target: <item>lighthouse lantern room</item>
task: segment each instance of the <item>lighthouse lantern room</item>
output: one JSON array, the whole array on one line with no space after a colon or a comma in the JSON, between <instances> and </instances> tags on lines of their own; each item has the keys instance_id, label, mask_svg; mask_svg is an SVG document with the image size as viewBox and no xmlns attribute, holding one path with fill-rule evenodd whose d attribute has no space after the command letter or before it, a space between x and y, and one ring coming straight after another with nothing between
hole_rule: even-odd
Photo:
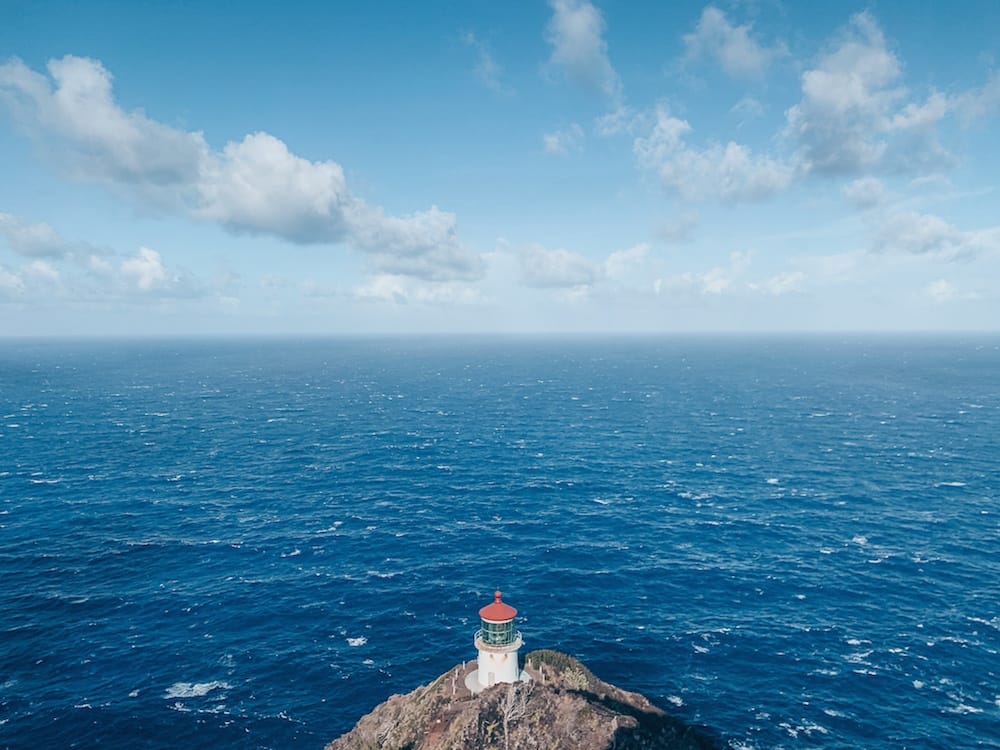
<instances>
[{"instance_id":1,"label":"lighthouse lantern room","mask_svg":"<svg viewBox=\"0 0 1000 750\"><path fill-rule=\"evenodd\" d=\"M515 608L503 602L501 592L496 590L493 602L480 609L481 626L474 636L474 644L478 650L477 670L470 674L466 684L474 693L498 683L513 683L526 678L519 668L518 651L523 643L521 633L515 629L514 622L517 612Z\"/></svg>"}]
</instances>

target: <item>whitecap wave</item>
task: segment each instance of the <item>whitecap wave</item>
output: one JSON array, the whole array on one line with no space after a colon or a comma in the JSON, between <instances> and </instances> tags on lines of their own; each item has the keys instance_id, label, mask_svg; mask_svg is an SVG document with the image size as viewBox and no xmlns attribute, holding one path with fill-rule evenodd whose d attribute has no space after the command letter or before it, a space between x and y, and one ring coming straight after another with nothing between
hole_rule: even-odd
<instances>
[{"instance_id":1,"label":"whitecap wave","mask_svg":"<svg viewBox=\"0 0 1000 750\"><path fill-rule=\"evenodd\" d=\"M365 645L369 640L364 636L360 636L358 637L348 637L346 640L350 647L359 647Z\"/></svg>"},{"instance_id":2,"label":"whitecap wave","mask_svg":"<svg viewBox=\"0 0 1000 750\"><path fill-rule=\"evenodd\" d=\"M202 697L215 690L220 689L228 689L232 686L223 681L213 681L202 683L177 682L168 688L164 695L165 699L187 698Z\"/></svg>"},{"instance_id":3,"label":"whitecap wave","mask_svg":"<svg viewBox=\"0 0 1000 750\"><path fill-rule=\"evenodd\" d=\"M974 622L985 625L995 629L1000 630L1000 617L994 617L989 620L983 618L977 617L969 617L968 619L972 622Z\"/></svg>"},{"instance_id":4,"label":"whitecap wave","mask_svg":"<svg viewBox=\"0 0 1000 750\"><path fill-rule=\"evenodd\" d=\"M867 658L874 652L871 650L867 650L846 655L844 658L848 663L868 664Z\"/></svg>"},{"instance_id":5,"label":"whitecap wave","mask_svg":"<svg viewBox=\"0 0 1000 750\"><path fill-rule=\"evenodd\" d=\"M983 713L983 709L978 707L972 706L963 702L961 702L956 705L947 708L944 710L948 713L964 715Z\"/></svg>"}]
</instances>

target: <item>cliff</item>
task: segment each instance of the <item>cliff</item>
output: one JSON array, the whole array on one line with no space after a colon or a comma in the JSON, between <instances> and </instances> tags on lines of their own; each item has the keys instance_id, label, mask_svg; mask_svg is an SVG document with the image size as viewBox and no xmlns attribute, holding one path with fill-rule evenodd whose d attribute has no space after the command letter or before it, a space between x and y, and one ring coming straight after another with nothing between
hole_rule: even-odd
<instances>
[{"instance_id":1,"label":"cliff","mask_svg":"<svg viewBox=\"0 0 1000 750\"><path fill-rule=\"evenodd\" d=\"M404 695L395 695L363 717L351 731L326 746L326 750L545 750L564 748L576 750L706 750L718 747L707 733L669 716L638 693L631 693L597 679L581 662L559 652L544 650L525 655L525 669L532 678L529 682L495 685L474 696L464 686L465 677L476 663L458 665L431 683Z\"/></svg>"}]
</instances>

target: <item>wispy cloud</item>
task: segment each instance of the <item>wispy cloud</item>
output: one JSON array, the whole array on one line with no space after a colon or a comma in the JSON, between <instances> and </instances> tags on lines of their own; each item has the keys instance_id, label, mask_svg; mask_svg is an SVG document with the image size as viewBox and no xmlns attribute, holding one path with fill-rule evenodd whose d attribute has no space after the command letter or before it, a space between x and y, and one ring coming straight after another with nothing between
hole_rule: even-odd
<instances>
[{"instance_id":1,"label":"wispy cloud","mask_svg":"<svg viewBox=\"0 0 1000 750\"><path fill-rule=\"evenodd\" d=\"M527 286L545 288L574 287L589 286L601 279L604 273L601 266L579 254L563 249L548 249L538 244L532 244L522 250L519 256L522 282Z\"/></svg>"},{"instance_id":2,"label":"wispy cloud","mask_svg":"<svg viewBox=\"0 0 1000 750\"><path fill-rule=\"evenodd\" d=\"M543 146L545 151L550 154L564 156L572 152L581 152L583 143L584 132L581 126L575 122L567 126L543 135Z\"/></svg>"},{"instance_id":3,"label":"wispy cloud","mask_svg":"<svg viewBox=\"0 0 1000 750\"><path fill-rule=\"evenodd\" d=\"M594 5L586 0L549 0L553 14L548 26L546 37L552 48L549 64L564 71L575 82L598 91L614 101L620 98L622 86L620 78L610 62L607 43L604 38L605 24L602 14Z\"/></svg>"},{"instance_id":4,"label":"wispy cloud","mask_svg":"<svg viewBox=\"0 0 1000 750\"><path fill-rule=\"evenodd\" d=\"M353 290L353 297L364 301L443 306L464 306L480 304L486 300L475 286L461 282L428 283L407 276L395 274L378 274L371 277L364 283Z\"/></svg>"},{"instance_id":5,"label":"wispy cloud","mask_svg":"<svg viewBox=\"0 0 1000 750\"><path fill-rule=\"evenodd\" d=\"M1000 72L994 72L986 83L982 87L964 92L956 96L953 101L953 106L959 113L961 117L967 124L973 120L990 115L1000 109Z\"/></svg>"},{"instance_id":6,"label":"wispy cloud","mask_svg":"<svg viewBox=\"0 0 1000 750\"><path fill-rule=\"evenodd\" d=\"M852 181L843 187L842 191L846 199L855 207L864 210L873 208L884 203L888 196L888 192L881 180L869 176Z\"/></svg>"},{"instance_id":7,"label":"wispy cloud","mask_svg":"<svg viewBox=\"0 0 1000 750\"><path fill-rule=\"evenodd\" d=\"M772 296L780 296L801 291L803 286L807 279L805 272L795 270L782 272L771 277L762 282L748 284L750 289Z\"/></svg>"},{"instance_id":8,"label":"wispy cloud","mask_svg":"<svg viewBox=\"0 0 1000 750\"><path fill-rule=\"evenodd\" d=\"M757 78L764 74L771 63L788 52L783 44L767 46L753 39L751 25L733 25L723 11L713 6L707 6L703 11L694 31L684 35L685 63L707 58L713 60L732 78Z\"/></svg>"},{"instance_id":9,"label":"wispy cloud","mask_svg":"<svg viewBox=\"0 0 1000 750\"><path fill-rule=\"evenodd\" d=\"M58 234L49 224L42 222L30 222L8 213L0 213L0 233L14 252L27 257L50 258L61 258L73 252L76 247Z\"/></svg>"},{"instance_id":10,"label":"wispy cloud","mask_svg":"<svg viewBox=\"0 0 1000 750\"><path fill-rule=\"evenodd\" d=\"M13 300L18 298L25 292L25 284L19 273L0 263L0 299L7 300Z\"/></svg>"},{"instance_id":11,"label":"wispy cloud","mask_svg":"<svg viewBox=\"0 0 1000 750\"><path fill-rule=\"evenodd\" d=\"M473 68L473 73L477 80L485 87L499 94L509 94L513 92L503 81L503 71L500 65L496 62L489 44L482 40L474 32L468 31L462 34L461 38L463 43L474 51L476 56Z\"/></svg>"},{"instance_id":12,"label":"wispy cloud","mask_svg":"<svg viewBox=\"0 0 1000 750\"><path fill-rule=\"evenodd\" d=\"M732 290L736 281L743 276L750 264L750 255L745 252L735 252L730 254L728 266L715 266L703 272L686 272L658 278L654 282L654 292L659 295L671 298L699 296L718 296Z\"/></svg>"},{"instance_id":13,"label":"wispy cloud","mask_svg":"<svg viewBox=\"0 0 1000 750\"><path fill-rule=\"evenodd\" d=\"M973 301L981 299L982 295L976 290L964 290L952 282L942 278L929 283L922 290L924 296L931 300L935 305L942 305L958 301Z\"/></svg>"},{"instance_id":14,"label":"wispy cloud","mask_svg":"<svg viewBox=\"0 0 1000 750\"><path fill-rule=\"evenodd\" d=\"M879 252L901 252L914 255L925 256L947 261L968 260L985 254L1000 255L1000 226L979 230L962 230L936 215L909 211L892 212L883 219L876 233L873 249Z\"/></svg>"}]
</instances>

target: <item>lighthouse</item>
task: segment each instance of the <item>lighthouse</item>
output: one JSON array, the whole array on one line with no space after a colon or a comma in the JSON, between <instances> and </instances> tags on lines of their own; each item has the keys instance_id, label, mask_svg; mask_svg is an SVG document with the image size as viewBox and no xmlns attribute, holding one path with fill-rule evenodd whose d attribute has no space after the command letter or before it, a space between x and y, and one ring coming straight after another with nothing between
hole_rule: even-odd
<instances>
[{"instance_id":1,"label":"lighthouse","mask_svg":"<svg viewBox=\"0 0 1000 750\"><path fill-rule=\"evenodd\" d=\"M466 684L474 694L497 683L513 683L527 678L519 668L518 651L523 643L521 633L515 629L513 622L518 610L502 601L502 593L496 590L493 602L481 608L479 612L481 626L474 636L474 644L478 651L477 670L469 674Z\"/></svg>"}]
</instances>

